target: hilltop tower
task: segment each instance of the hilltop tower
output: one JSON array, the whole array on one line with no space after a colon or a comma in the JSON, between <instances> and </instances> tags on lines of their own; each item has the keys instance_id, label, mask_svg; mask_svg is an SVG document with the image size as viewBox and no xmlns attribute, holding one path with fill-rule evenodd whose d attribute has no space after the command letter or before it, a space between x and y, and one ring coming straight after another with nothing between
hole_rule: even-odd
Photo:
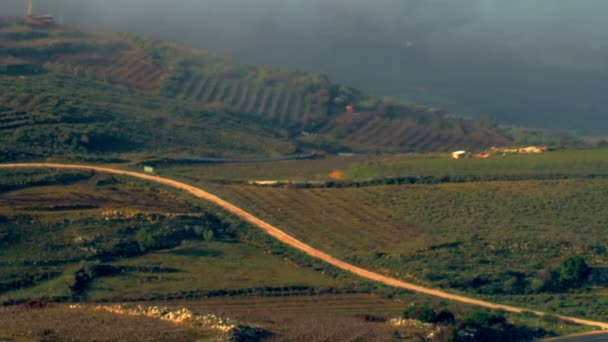
<instances>
[{"instance_id":1,"label":"hilltop tower","mask_svg":"<svg viewBox=\"0 0 608 342\"><path fill-rule=\"evenodd\" d=\"M54 19L52 15L41 15L37 16L33 15L33 0L28 0L26 13L25 18L25 22L30 25L37 26L50 26L54 25Z\"/></svg>"}]
</instances>

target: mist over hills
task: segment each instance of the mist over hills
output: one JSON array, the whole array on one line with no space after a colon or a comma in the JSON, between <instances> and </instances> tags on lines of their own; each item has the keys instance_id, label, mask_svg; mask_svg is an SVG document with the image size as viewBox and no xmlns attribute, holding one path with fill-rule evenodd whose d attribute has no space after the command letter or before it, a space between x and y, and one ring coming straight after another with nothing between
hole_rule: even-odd
<instances>
[{"instance_id":1,"label":"mist over hills","mask_svg":"<svg viewBox=\"0 0 608 342\"><path fill-rule=\"evenodd\" d=\"M134 32L148 37L176 40L192 46L223 52L249 63L327 73L333 79L383 95L393 96L407 101L439 106L455 113L494 118L501 122L589 133L606 133L608 120L604 107L604 86L608 80L606 25L602 20L608 4L600 0L568 1L526 1L468 0L455 2L433 1L289 0L268 0L184 1L177 3L158 0L106 0L102 1L48 0L39 2L37 10L51 12L63 17L66 23L85 27ZM23 13L24 1L5 0L1 11L16 15Z\"/></svg>"}]
</instances>

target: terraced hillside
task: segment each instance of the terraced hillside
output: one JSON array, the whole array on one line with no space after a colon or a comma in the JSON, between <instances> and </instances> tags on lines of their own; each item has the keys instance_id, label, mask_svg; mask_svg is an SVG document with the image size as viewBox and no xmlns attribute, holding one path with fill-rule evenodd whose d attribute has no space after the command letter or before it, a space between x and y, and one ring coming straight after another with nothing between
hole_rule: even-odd
<instances>
[{"instance_id":1,"label":"terraced hillside","mask_svg":"<svg viewBox=\"0 0 608 342\"><path fill-rule=\"evenodd\" d=\"M405 150L414 151L450 151L456 149L477 149L480 141L492 141L497 145L509 144L509 139L503 136L498 135L494 129L477 122L446 116L443 112L407 108L402 108L403 112L399 117L369 113L345 114L337 116L321 129L320 134L332 136L348 144L371 146L382 148L400 147Z\"/></svg>"},{"instance_id":2,"label":"terraced hillside","mask_svg":"<svg viewBox=\"0 0 608 342\"><path fill-rule=\"evenodd\" d=\"M61 26L50 29L29 28L18 20L0 19L0 75L13 82L20 77L54 77L66 80L83 82L89 87L125 88L144 96L156 96L155 102L174 103L194 111L205 108L213 112L223 112L240 120L251 120L282 134L284 138L304 149L319 148L331 151L443 151L462 148L477 150L493 145L509 145L510 139L493 127L479 122L451 117L446 113L433 109L392 103L352 88L333 83L323 75L284 70L272 70L243 65L222 56L169 43L145 40L125 34L109 35L95 34ZM28 100L29 92L21 94L27 98L12 98L8 94L2 103L11 113L2 124L5 130L15 125L28 125L30 118L22 118L17 112L39 110L45 115L45 103Z\"/></svg>"},{"instance_id":3,"label":"terraced hillside","mask_svg":"<svg viewBox=\"0 0 608 342\"><path fill-rule=\"evenodd\" d=\"M301 92L285 86L273 86L256 80L238 79L208 78L204 76L191 74L184 81L180 82L176 92L178 98L187 100L192 102L215 103L223 105L235 112L240 112L264 118L285 127L298 126L308 127L315 126L324 121L327 114L327 96L323 91L313 92Z\"/></svg>"},{"instance_id":4,"label":"terraced hillside","mask_svg":"<svg viewBox=\"0 0 608 342\"><path fill-rule=\"evenodd\" d=\"M167 76L167 72L141 54L135 53L128 51L112 53L97 53L88 54L72 53L59 55L52 59L49 66L50 70L54 68L58 74L69 75L74 75L91 79L101 80L107 83L114 83L150 92L155 92Z\"/></svg>"}]
</instances>

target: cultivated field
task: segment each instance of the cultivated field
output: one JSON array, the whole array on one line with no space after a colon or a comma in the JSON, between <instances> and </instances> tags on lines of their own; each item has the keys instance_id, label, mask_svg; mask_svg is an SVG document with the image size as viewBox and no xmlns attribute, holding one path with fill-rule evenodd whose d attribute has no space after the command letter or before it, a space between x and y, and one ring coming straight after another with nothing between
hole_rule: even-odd
<instances>
[{"instance_id":1,"label":"cultivated field","mask_svg":"<svg viewBox=\"0 0 608 342\"><path fill-rule=\"evenodd\" d=\"M504 145L510 143L509 139L498 134L490 128L477 123L456 118L446 117L440 113L429 111L420 111L412 110L396 117L377 115L370 115L370 113L344 114L337 117L320 130L320 134L335 136L338 140L357 145L366 146L372 146L378 148L387 148L397 146L403 146L407 152L419 151L426 152L430 151L441 152L468 149L478 150L483 147L478 142L483 141L491 141L495 145Z\"/></svg>"},{"instance_id":2,"label":"cultivated field","mask_svg":"<svg viewBox=\"0 0 608 342\"><path fill-rule=\"evenodd\" d=\"M608 205L608 181L601 179L571 179L538 181L449 183L437 185L374 186L361 188L320 189L266 188L242 185L226 186L222 195L315 247L354 263L407 281L502 298L521 303L535 303L534 307L562 313L607 319L605 291L603 287L604 268L608 263L607 244L604 229L608 221L605 209ZM584 256L593 267L595 280L586 287L576 290L577 295L561 295L561 291L544 291L531 285L541 281L567 257L573 254ZM579 301L585 301L585 312L581 311Z\"/></svg>"}]
</instances>

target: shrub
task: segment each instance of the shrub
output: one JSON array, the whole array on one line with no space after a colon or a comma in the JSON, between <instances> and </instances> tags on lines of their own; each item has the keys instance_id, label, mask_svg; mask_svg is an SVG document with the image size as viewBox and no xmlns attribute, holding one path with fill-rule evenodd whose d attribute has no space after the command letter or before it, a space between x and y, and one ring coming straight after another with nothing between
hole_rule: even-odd
<instances>
[{"instance_id":1,"label":"shrub","mask_svg":"<svg viewBox=\"0 0 608 342\"><path fill-rule=\"evenodd\" d=\"M149 229L142 229L137 232L136 239L140 249L143 252L154 249L158 248L161 244L161 240Z\"/></svg>"},{"instance_id":2,"label":"shrub","mask_svg":"<svg viewBox=\"0 0 608 342\"><path fill-rule=\"evenodd\" d=\"M85 290L92 278L90 274L87 271L86 265L81 266L74 274L68 277L68 286L71 290L73 297L82 294Z\"/></svg>"},{"instance_id":3,"label":"shrub","mask_svg":"<svg viewBox=\"0 0 608 342\"><path fill-rule=\"evenodd\" d=\"M532 292L537 293L539 293L547 289L545 280L538 278L533 278L530 284L530 288Z\"/></svg>"},{"instance_id":4,"label":"shrub","mask_svg":"<svg viewBox=\"0 0 608 342\"><path fill-rule=\"evenodd\" d=\"M214 237L214 231L212 229L208 229L203 232L203 236L204 240L208 242L213 241Z\"/></svg>"},{"instance_id":5,"label":"shrub","mask_svg":"<svg viewBox=\"0 0 608 342\"><path fill-rule=\"evenodd\" d=\"M579 285L586 280L590 272L590 270L584 258L580 256L574 255L565 259L561 264L558 271L559 277L559 281L563 286L567 287Z\"/></svg>"},{"instance_id":6,"label":"shrub","mask_svg":"<svg viewBox=\"0 0 608 342\"><path fill-rule=\"evenodd\" d=\"M514 276L512 276L505 280L502 287L504 293L511 294L520 294L525 292L526 284L526 282L520 277Z\"/></svg>"}]
</instances>

